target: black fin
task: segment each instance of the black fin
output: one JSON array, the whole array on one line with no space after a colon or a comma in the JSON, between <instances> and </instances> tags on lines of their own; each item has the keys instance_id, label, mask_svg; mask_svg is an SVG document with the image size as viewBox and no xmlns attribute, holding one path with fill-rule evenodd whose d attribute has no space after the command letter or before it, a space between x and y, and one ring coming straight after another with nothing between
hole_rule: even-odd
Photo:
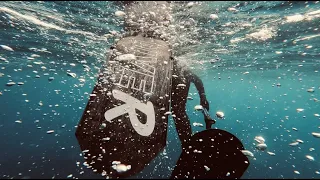
<instances>
[{"instance_id":1,"label":"black fin","mask_svg":"<svg viewBox=\"0 0 320 180\"><path fill-rule=\"evenodd\" d=\"M245 149L239 139L230 133L223 130L215 129L210 129L194 134L187 145L183 147L183 150L171 175L170 179L186 179L184 178L193 179L233 179L240 178L249 166L249 161L247 157L240 151Z\"/></svg>"},{"instance_id":2,"label":"black fin","mask_svg":"<svg viewBox=\"0 0 320 180\"><path fill-rule=\"evenodd\" d=\"M96 173L104 174L110 178L127 178L140 172L162 151L166 144L168 116L163 115L169 110L170 102L172 63L170 59L171 55L169 45L164 41L137 36L120 39L110 52L108 62L101 68L97 82L92 92L95 95L90 97L76 131L76 136L86 162ZM120 171L117 167L118 162L126 166L126 170Z\"/></svg>"}]
</instances>

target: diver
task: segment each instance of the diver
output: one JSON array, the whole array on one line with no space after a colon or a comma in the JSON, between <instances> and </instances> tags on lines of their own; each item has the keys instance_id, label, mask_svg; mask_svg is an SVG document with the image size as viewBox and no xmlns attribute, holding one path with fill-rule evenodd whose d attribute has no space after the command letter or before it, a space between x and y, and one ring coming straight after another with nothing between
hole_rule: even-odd
<instances>
[{"instance_id":1,"label":"diver","mask_svg":"<svg viewBox=\"0 0 320 180\"><path fill-rule=\"evenodd\" d=\"M117 73L107 74L113 71L105 71L106 66L102 68L92 94L96 96L91 96L76 131L76 135L83 152L90 152L85 154L86 162L94 168L96 173L107 174L109 178L126 178L134 175L143 170L158 154L166 145L168 116L163 116L170 106L182 147L182 152L171 174L170 179L190 178L207 178L232 179L241 177L249 165L249 159L240 151L245 149L240 140L229 132L218 129L210 129L215 120L211 119L209 113L209 105L201 79L186 67L181 65L172 56L172 50L165 32L171 19L169 2L163 1L121 1L125 7L126 16L124 23L126 32L111 50L114 54L105 65L115 67L111 69ZM193 134L191 129L190 120L186 112L186 104L190 83L194 83L198 91L206 125L206 130ZM141 97L147 90L153 91L152 96L147 103L142 102ZM123 61L130 65L122 66L117 66L118 61ZM112 84L115 78L120 85ZM139 79L139 86L134 85ZM136 71L140 68L142 73ZM134 72L139 75L134 76ZM153 65L150 70L150 64Z\"/></svg>"},{"instance_id":2,"label":"diver","mask_svg":"<svg viewBox=\"0 0 320 180\"><path fill-rule=\"evenodd\" d=\"M216 121L209 116L209 103L206 97L204 86L200 78L196 75L186 66L181 65L175 58L171 57L172 64L173 62L171 85L171 109L176 128L182 147L182 152L171 174L170 179L191 178L206 178L231 179L240 178L249 166L249 159L240 151L245 149L244 148L240 140L229 132L218 129L211 129L212 124L215 124ZM190 120L186 112L186 106L188 93L191 83L194 83L200 97L200 104L202 107L202 112L204 115L206 130L193 134L191 129ZM167 8L160 9L169 3L164 1L149 9L147 6L136 6L136 9L131 5L137 2L125 3L127 11L124 13L134 15L131 17L144 17L143 13L138 11L153 12L153 17L155 22L160 23L156 17L162 17L171 16ZM155 30L151 27L143 27L139 24L130 23L126 25L126 29L139 29L147 36L152 38L166 40L161 34L157 34ZM162 26L165 32L166 27L165 23ZM146 2L138 2L142 4Z\"/></svg>"},{"instance_id":3,"label":"diver","mask_svg":"<svg viewBox=\"0 0 320 180\"><path fill-rule=\"evenodd\" d=\"M172 81L171 106L174 120L178 134L182 144L183 144L191 137L192 133L190 122L188 117L186 113L186 105L187 99L190 83L194 83L198 91L200 98L200 103L203 107L202 112L204 116L206 126L206 130L212 127L210 126L215 123L215 120L210 117L209 112L209 104L206 97L204 87L201 79L195 74L186 66L182 66L176 59L171 57L173 64ZM127 33L131 35L142 34L145 36L157 39L162 39L166 41L167 39L163 38L161 33L157 34L156 28L150 27L141 27L141 25L136 23L138 18L145 18L143 13L139 13L139 11L149 3L144 2L128 1L120 1L125 7L125 13L132 16L125 21L125 29ZM158 14L154 14L150 19L159 24L168 20L166 17L171 16L168 8L163 8L159 11L148 7L151 12L155 11ZM156 7L168 7L170 2L162 1L164 2L158 2L154 1ZM166 25L162 25L162 31L166 33ZM177 86L180 84L184 84L186 86ZM143 9L143 11L148 11L147 9ZM159 17L165 17L162 19Z\"/></svg>"}]
</instances>

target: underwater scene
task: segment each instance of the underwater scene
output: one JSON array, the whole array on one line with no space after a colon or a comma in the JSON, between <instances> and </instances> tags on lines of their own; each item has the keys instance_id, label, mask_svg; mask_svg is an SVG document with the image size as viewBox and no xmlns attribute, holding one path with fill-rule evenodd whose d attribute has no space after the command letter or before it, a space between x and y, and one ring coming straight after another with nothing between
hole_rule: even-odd
<instances>
[{"instance_id":1,"label":"underwater scene","mask_svg":"<svg viewBox=\"0 0 320 180\"><path fill-rule=\"evenodd\" d=\"M241 151L250 163L241 176L241 179L285 179L320 178L320 21L320 1L169 1L170 17L165 17L171 24L162 24L161 38L170 45L173 58L188 68L201 79L210 109L203 114L197 87L191 83L187 99L185 111L189 117L192 133L200 133L206 130L205 113L216 121L210 128L227 131L239 139L244 147ZM144 137L135 139L128 134L136 131L114 131L108 123L88 125L87 130L96 128L97 131L85 133L83 138L93 138L107 126L113 136L103 137L103 141L119 141L114 151L129 159L137 154L134 143L127 143L126 133L132 142L149 142L141 145L147 147L140 159L151 159L143 166L137 162L140 169L126 175L120 175L135 169L133 164L123 164L115 159L112 163L102 167L110 166L111 174L105 171L100 172L85 161L93 150L84 148L76 132L88 111L87 106L97 95L93 93L95 86L99 86L98 77L106 70L111 72L107 65L112 47L126 37L126 20L128 13L126 7L133 4L126 2L103 1L0 1L0 142L1 151L0 160L0 179L7 179L92 179L120 178L137 179L169 179L183 150L174 119L176 115L166 108L162 126L158 124L161 117L156 110L155 128L152 132L138 131L134 125L130 126L125 123L123 127L134 129ZM165 5L156 5L143 10L154 18L165 16L156 13L156 8L163 13ZM155 80L164 89L169 86L171 75L169 71L167 81L159 82L164 75ZM89 146L104 152L114 147L109 146L101 147L97 143ZM129 53L126 57L119 55L117 60L136 60L136 56ZM116 95L122 91L111 91L102 96ZM152 156L147 157L147 152L156 148ZM198 166L196 161L188 161L190 166ZM113 100L107 100L110 106L116 106ZM107 103L100 103L95 107L103 108ZM201 165L204 170L210 171L210 167ZM105 116L108 122L107 114L103 110L101 117ZM150 107L141 106L140 112ZM176 92L171 98L182 95ZM151 43L142 48L152 48ZM157 131L157 137L149 134ZM114 177L111 172L121 174ZM110 154L110 159L118 156ZM228 171L226 178L233 173ZM186 85L178 83L179 88ZM145 67L146 75L150 71ZM120 154L122 150L128 154ZM130 110L124 110L130 115ZM154 107L158 107L152 100Z\"/></svg>"}]
</instances>

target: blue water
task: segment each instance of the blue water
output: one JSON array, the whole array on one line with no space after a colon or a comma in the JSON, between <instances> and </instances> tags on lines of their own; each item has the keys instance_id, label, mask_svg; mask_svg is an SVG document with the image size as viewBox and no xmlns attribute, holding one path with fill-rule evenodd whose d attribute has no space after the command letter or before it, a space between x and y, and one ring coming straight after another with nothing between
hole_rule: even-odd
<instances>
[{"instance_id":1,"label":"blue water","mask_svg":"<svg viewBox=\"0 0 320 180\"><path fill-rule=\"evenodd\" d=\"M320 103L313 99L320 99L320 33L319 29L320 19L320 3L316 1L283 2L279 1L261 2L202 2L188 9L182 3L178 3L174 16L179 24L191 17L197 22L191 29L180 30L181 44L175 48L176 58L187 63L203 81L210 105L210 113L213 117L216 111L224 111L226 119L218 120L214 127L226 130L236 135L248 150L254 153L255 158L250 158L251 164L242 178L320 178L316 171L320 171L320 139L312 136L312 132L320 132L320 118L313 114L320 114ZM115 41L111 38L105 40L104 36L111 30L122 32L123 22L114 16L115 10L123 10L123 6L110 2L51 2L0 2L0 44L10 46L15 51L10 51L0 48L0 133L1 140L0 171L0 178L65 178L71 174L76 178L104 178L82 165L84 159L74 133L80 119L96 80L96 74L104 61L109 48ZM162 153L140 173L131 178L168 178L181 152L179 141L172 118L170 118L167 140L166 155ZM196 88L191 86L190 92L194 100L188 100L187 111L192 123L196 122L203 123L203 115L193 109L199 103ZM263 136L268 146L267 151L274 152L275 156L256 150L254 143L254 136ZM11 80L15 82L24 82L24 85L5 86ZM288 146L297 139L305 141L295 147ZM210 13L216 13L220 19L215 21L209 19ZM254 36L264 28L269 36ZM200 132L205 128L192 126L194 132ZM67 71L78 74L75 79L67 75ZM227 7L235 7L239 12L229 12ZM290 22L288 17L299 14L294 18L297 22ZM310 162L305 155L312 155L315 160ZM90 67L90 71L84 71L83 63ZM33 54L40 55L32 60L27 59ZM221 60L215 63L209 63L217 57ZM297 113L296 108L304 108L303 112ZM47 130L55 130L54 134L47 134ZM313 87L314 93L306 92ZM85 79L84 83L79 82L79 78ZM242 26L249 22L252 26ZM41 66L33 62L42 62ZM54 76L52 82L47 79ZM300 175L293 172L298 170ZM238 38L238 42L232 41ZM23 123L14 122L19 120Z\"/></svg>"}]
</instances>

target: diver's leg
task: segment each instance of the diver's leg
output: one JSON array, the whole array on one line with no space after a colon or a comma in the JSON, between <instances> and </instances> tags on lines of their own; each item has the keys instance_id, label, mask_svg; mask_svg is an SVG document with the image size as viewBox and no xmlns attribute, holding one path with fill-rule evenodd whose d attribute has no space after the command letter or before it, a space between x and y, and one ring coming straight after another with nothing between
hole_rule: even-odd
<instances>
[{"instance_id":1,"label":"diver's leg","mask_svg":"<svg viewBox=\"0 0 320 180\"><path fill-rule=\"evenodd\" d=\"M192 135L192 132L190 123L187 115L185 112L185 110L181 110L177 108L175 109L173 109L174 117L175 115L174 120L178 135L181 142L182 147L184 147L187 142L188 142ZM174 104L174 106L184 106L184 105L178 102L179 103Z\"/></svg>"},{"instance_id":2,"label":"diver's leg","mask_svg":"<svg viewBox=\"0 0 320 180\"><path fill-rule=\"evenodd\" d=\"M192 131L190 123L190 121L186 112L186 105L188 92L189 88L191 82L187 83L185 87L178 87L177 85L182 83L182 82L181 78L177 77L172 79L172 90L171 103L173 117L178 135L182 145L183 148L187 142L188 142L192 135Z\"/></svg>"}]
</instances>

